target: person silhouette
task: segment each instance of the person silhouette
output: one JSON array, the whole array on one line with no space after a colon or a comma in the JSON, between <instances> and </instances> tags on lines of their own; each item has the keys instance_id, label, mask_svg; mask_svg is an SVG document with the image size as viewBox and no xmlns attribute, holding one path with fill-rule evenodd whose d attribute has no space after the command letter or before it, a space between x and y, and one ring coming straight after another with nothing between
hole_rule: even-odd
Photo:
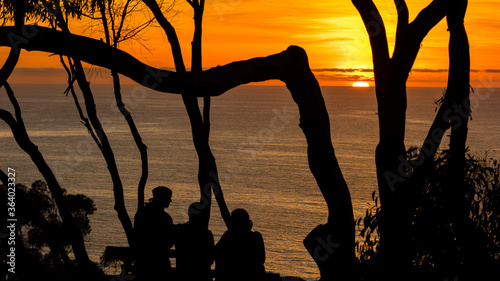
<instances>
[{"instance_id":1,"label":"person silhouette","mask_svg":"<svg viewBox=\"0 0 500 281\"><path fill-rule=\"evenodd\" d=\"M173 221L170 215L164 211L168 208L172 200L172 191L168 188L164 186L158 186L152 190L153 196L145 206L137 211L134 220L134 226L136 238L136 257L135 262L136 276L141 280L163 279L172 274L171 266L168 253L173 244Z\"/></svg>"},{"instance_id":2,"label":"person silhouette","mask_svg":"<svg viewBox=\"0 0 500 281\"><path fill-rule=\"evenodd\" d=\"M265 259L265 251L264 242L261 233L255 231L251 231L253 224L247 211L243 209L235 209L231 214L231 225L230 229L226 231L220 239L216 246L215 259L216 265L215 269L216 281L243 280L256 280L265 277L265 269L264 265Z\"/></svg>"},{"instance_id":3,"label":"person silhouette","mask_svg":"<svg viewBox=\"0 0 500 281\"><path fill-rule=\"evenodd\" d=\"M174 230L176 254L176 272L183 280L190 281L211 281L211 266L214 261L214 240L212 232L207 229L203 222L201 214L201 204L195 201L188 209L189 221L184 224L180 224L175 226Z\"/></svg>"}]
</instances>

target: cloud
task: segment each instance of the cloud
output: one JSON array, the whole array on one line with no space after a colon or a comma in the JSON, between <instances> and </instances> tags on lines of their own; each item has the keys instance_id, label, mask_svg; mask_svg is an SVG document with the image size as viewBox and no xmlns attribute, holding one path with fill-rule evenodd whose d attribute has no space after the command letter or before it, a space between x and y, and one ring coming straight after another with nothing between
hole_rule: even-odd
<instances>
[{"instance_id":1,"label":"cloud","mask_svg":"<svg viewBox=\"0 0 500 281\"><path fill-rule=\"evenodd\" d=\"M500 73L500 69L486 69L485 72L492 73Z\"/></svg>"},{"instance_id":2,"label":"cloud","mask_svg":"<svg viewBox=\"0 0 500 281\"><path fill-rule=\"evenodd\" d=\"M373 69L354 68L320 68L318 69L312 69L313 72L336 72L345 73L362 72L373 72Z\"/></svg>"},{"instance_id":3,"label":"cloud","mask_svg":"<svg viewBox=\"0 0 500 281\"><path fill-rule=\"evenodd\" d=\"M331 72L348 73L359 72L372 73L374 69L368 68L319 68L317 69L312 69L313 72ZM422 69L416 68L411 70L412 72L431 73L441 73L448 72L448 69ZM479 72L483 71L488 72L493 72L497 73L500 72L500 69L490 69L482 70L472 69L469 71L474 72Z\"/></svg>"},{"instance_id":4,"label":"cloud","mask_svg":"<svg viewBox=\"0 0 500 281\"><path fill-rule=\"evenodd\" d=\"M318 80L329 81L374 81L373 77L369 77L362 75L353 75L333 74L317 74L316 77Z\"/></svg>"},{"instance_id":5,"label":"cloud","mask_svg":"<svg viewBox=\"0 0 500 281\"><path fill-rule=\"evenodd\" d=\"M446 69L413 69L410 71L415 72L420 72L429 73L433 73L448 72L448 70Z\"/></svg>"},{"instance_id":6,"label":"cloud","mask_svg":"<svg viewBox=\"0 0 500 281\"><path fill-rule=\"evenodd\" d=\"M15 68L15 70L18 74L25 75L59 75L66 74L65 70L62 68L27 68L17 67L19 68Z\"/></svg>"},{"instance_id":7,"label":"cloud","mask_svg":"<svg viewBox=\"0 0 500 281\"><path fill-rule=\"evenodd\" d=\"M358 71L358 69L348 68L349 69L337 68L322 68L318 69L312 69L313 72L342 72L344 73L349 72L353 72Z\"/></svg>"}]
</instances>

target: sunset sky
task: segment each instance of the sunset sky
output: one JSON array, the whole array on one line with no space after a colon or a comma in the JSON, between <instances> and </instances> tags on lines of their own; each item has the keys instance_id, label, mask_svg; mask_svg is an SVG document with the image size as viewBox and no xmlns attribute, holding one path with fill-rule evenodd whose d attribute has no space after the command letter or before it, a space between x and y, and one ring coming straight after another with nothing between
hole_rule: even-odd
<instances>
[{"instance_id":1,"label":"sunset sky","mask_svg":"<svg viewBox=\"0 0 500 281\"><path fill-rule=\"evenodd\" d=\"M291 0L272 1L256 0L207 0L204 19L203 40L203 64L205 68L226 64L236 60L243 60L259 56L265 56L279 52L291 45L301 46L307 51L311 65L321 85L348 86L359 80L366 81L373 87L371 56L368 37L358 13L349 0L328 1L324 0L313 1ZM471 47L472 87L500 87L500 14L500 0L486 0L484 1L470 1L466 19L466 25ZM408 86L423 86L446 87L448 62L448 34L445 20L435 27L425 39L412 71ZM66 83L57 58L44 53L32 52L24 52L14 74L11 78L11 83ZM172 67L173 63L168 42L160 29L151 29L140 36L142 41L148 49L134 41L125 42L121 47L142 61L154 67ZM176 28L181 41L186 65L190 64L190 45L193 27L192 20L192 9L187 3L180 1L174 8L179 12L169 14L169 18ZM396 12L393 0L379 0L375 2L385 22L391 51L393 47L396 18ZM431 2L430 0L407 0L412 21L420 10ZM82 29L82 23L72 23L72 31L97 38L101 36L96 32ZM100 78L106 74L94 75L94 83L105 83L106 79ZM5 58L8 52L8 48L0 48L0 55ZM139 22L144 15L138 13L135 17Z\"/></svg>"}]
</instances>

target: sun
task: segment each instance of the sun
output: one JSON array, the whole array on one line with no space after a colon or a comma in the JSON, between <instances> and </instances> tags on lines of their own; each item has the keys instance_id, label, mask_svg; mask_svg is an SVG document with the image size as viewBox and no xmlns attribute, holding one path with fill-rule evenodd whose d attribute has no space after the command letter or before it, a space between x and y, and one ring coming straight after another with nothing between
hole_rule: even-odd
<instances>
[{"instance_id":1,"label":"sun","mask_svg":"<svg viewBox=\"0 0 500 281\"><path fill-rule=\"evenodd\" d=\"M352 87L370 87L370 85L366 82L362 81L358 81L358 82L353 83Z\"/></svg>"}]
</instances>

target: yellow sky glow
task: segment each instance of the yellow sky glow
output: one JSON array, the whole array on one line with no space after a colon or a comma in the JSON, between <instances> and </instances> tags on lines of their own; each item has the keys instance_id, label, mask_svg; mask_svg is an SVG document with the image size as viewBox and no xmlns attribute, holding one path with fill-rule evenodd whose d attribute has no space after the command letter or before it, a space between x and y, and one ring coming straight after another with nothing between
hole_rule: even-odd
<instances>
[{"instance_id":1,"label":"yellow sky glow","mask_svg":"<svg viewBox=\"0 0 500 281\"><path fill-rule=\"evenodd\" d=\"M203 65L207 68L249 58L268 55L282 51L290 45L297 45L302 47L308 52L310 64L321 85L351 86L354 81L370 81L374 75L366 69L372 68L370 47L367 34L357 11L349 0L335 1L320 0L315 1L213 0L207 0L206 5L203 34ZM466 23L471 49L472 87L500 87L500 51L500 1L493 0L470 1L466 19ZM408 86L425 86L446 87L448 60L448 36L446 22L442 21L428 35L423 43L408 82ZM149 30L140 39L147 44L148 49L133 41L123 44L122 48L147 64L157 67L174 67L168 43L162 31L158 28ZM60 68L58 57L50 57L46 54L37 52L24 52L18 65L22 69L15 72L10 83L32 83L38 81L54 83L65 83L64 75L53 74L52 79L39 78L39 72L26 70L30 68ZM169 17L176 28L181 42L186 66L190 66L190 45L193 27L191 6L179 0L175 8L179 13ZM394 46L394 36L397 17L393 0L374 0L386 24L390 51ZM431 1L408 0L411 21ZM82 33L99 39L99 34L88 30L82 31L82 24L73 23L71 27L74 33ZM0 48L0 55L5 58L9 48ZM95 75L97 82L107 82ZM136 17L144 16L139 13Z\"/></svg>"}]
</instances>

